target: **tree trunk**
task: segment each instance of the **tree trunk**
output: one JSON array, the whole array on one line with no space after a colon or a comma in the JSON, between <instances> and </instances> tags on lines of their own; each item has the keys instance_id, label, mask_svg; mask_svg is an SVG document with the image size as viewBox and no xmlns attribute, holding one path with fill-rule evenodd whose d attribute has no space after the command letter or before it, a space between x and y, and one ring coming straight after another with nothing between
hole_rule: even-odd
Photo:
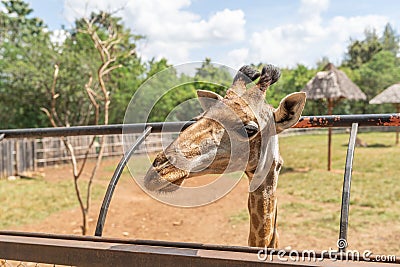
<instances>
[{"instance_id":1,"label":"tree trunk","mask_svg":"<svg viewBox=\"0 0 400 267\"><path fill-rule=\"evenodd\" d=\"M399 130L400 126L397 126L396 129L396 140L395 144L398 145L399 143ZM398 103L396 104L397 112L398 113L400 114L400 104Z\"/></svg>"},{"instance_id":2,"label":"tree trunk","mask_svg":"<svg viewBox=\"0 0 400 267\"><path fill-rule=\"evenodd\" d=\"M88 211L86 209L82 209L84 210L81 210L82 214L82 224L81 228L82 232L82 235L86 235L88 230Z\"/></svg>"}]
</instances>

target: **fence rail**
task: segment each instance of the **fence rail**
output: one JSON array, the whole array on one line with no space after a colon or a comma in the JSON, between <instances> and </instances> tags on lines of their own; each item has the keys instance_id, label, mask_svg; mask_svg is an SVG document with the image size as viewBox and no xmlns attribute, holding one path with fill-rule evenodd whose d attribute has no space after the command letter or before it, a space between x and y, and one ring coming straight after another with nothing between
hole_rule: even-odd
<instances>
[{"instance_id":1,"label":"fence rail","mask_svg":"<svg viewBox=\"0 0 400 267\"><path fill-rule=\"evenodd\" d=\"M0 140L3 138L20 138L27 137L32 138L69 136L84 135L106 135L126 133L142 133L146 127L152 127L152 133L169 132L179 132L194 123L194 121L188 121L186 122L164 122L128 124L121 124L97 126L82 126L66 127L50 128L20 129L0 130ZM351 127L353 122L357 122L360 127L367 126L400 126L400 113L395 113L391 114L371 114L349 115L310 116L302 116L297 124L292 128L310 128L333 127Z\"/></svg>"},{"instance_id":2,"label":"fence rail","mask_svg":"<svg viewBox=\"0 0 400 267\"><path fill-rule=\"evenodd\" d=\"M366 266L364 267L375 266L379 263L386 263L382 266L399 266L400 261L395 258L389 258L384 261L372 255L367 258L361 256L357 258L344 253L337 253L315 252L314 259L310 258L310 251L278 250L271 249L263 250L261 256L270 255L263 260L258 259L260 248L255 247L229 246L150 240L135 240L81 236L75 236L31 233L0 231L0 258L5 257L11 260L20 260L36 262L78 266L138 266L142 267L149 266L231 266L272 266L276 267L293 266ZM295 255L299 255L299 260L294 259ZM305 260L301 261L303 255Z\"/></svg>"}]
</instances>

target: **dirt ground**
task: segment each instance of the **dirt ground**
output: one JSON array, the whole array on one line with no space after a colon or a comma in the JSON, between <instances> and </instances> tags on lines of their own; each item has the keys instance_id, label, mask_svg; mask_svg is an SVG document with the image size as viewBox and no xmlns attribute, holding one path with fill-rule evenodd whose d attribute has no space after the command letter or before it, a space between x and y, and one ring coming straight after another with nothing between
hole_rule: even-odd
<instances>
[{"instance_id":1,"label":"dirt ground","mask_svg":"<svg viewBox=\"0 0 400 267\"><path fill-rule=\"evenodd\" d=\"M177 208L163 204L155 200L142 191L130 176L128 172L124 172L114 194L108 214L104 230L103 236L110 237L136 239L151 239L201 243L210 244L247 245L248 228L249 228L247 216L245 211L247 207L247 179L243 178L233 190L226 196L214 203L199 208ZM55 213L43 220L32 224L15 227L12 230L80 235L81 211L77 208L70 209ZM312 235L299 233L296 229L287 229L280 227L280 247L298 249L312 249L321 250L336 246L337 235L323 229ZM95 182L104 186L104 191L119 159L105 159ZM71 179L69 165L56 166L44 169L45 179L53 181L64 179ZM90 224L89 235L93 235L102 198L93 201L90 214ZM391 244L400 238L400 229L396 228L392 233L386 236L381 236L381 243L387 243L389 252ZM350 237L357 241L352 243L360 244L364 249L368 248L368 243L359 243L357 236L362 235L366 238L370 238L369 233L350 231ZM278 204L282 205L296 201L292 196L280 194ZM298 220L307 215L299 213L292 216L291 220ZM338 206L331 213L340 211ZM286 211L280 209L281 214ZM382 229L388 226L383 225Z\"/></svg>"},{"instance_id":2,"label":"dirt ground","mask_svg":"<svg viewBox=\"0 0 400 267\"><path fill-rule=\"evenodd\" d=\"M177 208L158 202L143 192L133 179L125 171L116 188L110 207L102 236L135 239L151 239L218 244L247 245L248 224L244 223L234 224L230 222L230 216L246 208L247 204L247 182L244 178L227 196L216 202L203 207L191 208ZM13 228L18 230L66 234L80 234L81 217L79 207L53 214L42 221L32 224ZM45 178L50 180L71 179L68 165L44 169ZM89 234L94 234L97 219L102 199L93 201L90 214L90 225ZM103 161L103 167L97 177L111 177L113 172L109 166L116 166L118 159L107 159ZM96 183L103 184L104 190L109 182L105 179L97 179Z\"/></svg>"}]
</instances>

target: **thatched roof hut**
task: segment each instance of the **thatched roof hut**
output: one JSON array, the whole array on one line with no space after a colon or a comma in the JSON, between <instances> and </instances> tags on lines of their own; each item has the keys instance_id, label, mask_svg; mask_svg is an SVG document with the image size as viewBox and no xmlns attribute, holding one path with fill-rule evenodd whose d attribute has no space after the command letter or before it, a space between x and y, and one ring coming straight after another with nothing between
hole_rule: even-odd
<instances>
[{"instance_id":1,"label":"thatched roof hut","mask_svg":"<svg viewBox=\"0 0 400 267\"><path fill-rule=\"evenodd\" d=\"M318 72L306 85L302 91L306 92L308 99L328 99L336 100L340 99L361 100L366 100L366 96L355 83L352 82L342 70L338 70L331 62L324 67L323 71Z\"/></svg>"},{"instance_id":2,"label":"thatched roof hut","mask_svg":"<svg viewBox=\"0 0 400 267\"><path fill-rule=\"evenodd\" d=\"M396 104L400 104L400 82L389 87L379 94L372 99L371 99L369 103L372 104L380 104L389 103Z\"/></svg>"},{"instance_id":3,"label":"thatched roof hut","mask_svg":"<svg viewBox=\"0 0 400 267\"><path fill-rule=\"evenodd\" d=\"M397 113L400 113L400 82L389 87L379 94L372 99L371 99L369 103L372 104L379 104L390 103L395 105ZM399 129L400 127L396 127L396 144L399 144Z\"/></svg>"},{"instance_id":4,"label":"thatched roof hut","mask_svg":"<svg viewBox=\"0 0 400 267\"><path fill-rule=\"evenodd\" d=\"M328 63L324 68L323 71L318 72L305 86L302 91L306 93L308 99L327 99L327 114L332 116L332 112L335 102L342 99L359 100L366 100L366 96L357 85L350 80L344 72L337 69L332 63ZM328 130L328 165L327 169L331 171L331 156L332 130L330 127Z\"/></svg>"}]
</instances>

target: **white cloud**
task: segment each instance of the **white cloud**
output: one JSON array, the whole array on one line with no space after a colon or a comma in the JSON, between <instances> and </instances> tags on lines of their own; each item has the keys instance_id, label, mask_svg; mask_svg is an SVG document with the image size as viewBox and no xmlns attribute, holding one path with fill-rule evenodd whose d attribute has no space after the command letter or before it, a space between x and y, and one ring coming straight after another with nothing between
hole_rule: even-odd
<instances>
[{"instance_id":1,"label":"white cloud","mask_svg":"<svg viewBox=\"0 0 400 267\"><path fill-rule=\"evenodd\" d=\"M275 27L252 33L248 45L249 49L247 62L267 62L284 66L293 66L297 63L305 64L312 67L318 60L325 56L334 62L339 62L343 57L350 37L357 38L361 38L366 27L382 29L389 20L386 16L370 15L351 17L336 16L328 20L323 20L321 14L328 9L329 4L328 0L321 1L315 0L303 0L298 12L300 16L299 23L288 23Z\"/></svg>"},{"instance_id":2,"label":"white cloud","mask_svg":"<svg viewBox=\"0 0 400 267\"><path fill-rule=\"evenodd\" d=\"M329 5L329 0L301 0L301 5L299 11L302 15L309 15L313 16L318 14L319 16L320 12L325 11L328 9Z\"/></svg>"},{"instance_id":3,"label":"white cloud","mask_svg":"<svg viewBox=\"0 0 400 267\"><path fill-rule=\"evenodd\" d=\"M147 39L138 50L144 58L157 57L155 58L166 57L173 63L177 63L189 60L190 51L195 48L215 45L219 45L237 41L244 40L245 36L244 27L246 23L243 10L235 10L225 9L214 13L207 19L202 18L197 14L184 10L192 3L188 0L169 1L157 0L139 0L135 1L115 0L112 2L104 0L92 1L86 6L85 1L75 0L65 0L64 9L64 14L68 20L72 22L77 17L87 16L93 10L104 10L109 11L121 8L117 15L123 17L125 24L137 33L145 35Z\"/></svg>"},{"instance_id":4,"label":"white cloud","mask_svg":"<svg viewBox=\"0 0 400 267\"><path fill-rule=\"evenodd\" d=\"M249 55L249 49L245 48L238 48L240 49L235 49L228 52L228 55L227 60L223 63L235 69L237 69L246 64L249 64L249 62L247 62L247 59Z\"/></svg>"}]
</instances>

